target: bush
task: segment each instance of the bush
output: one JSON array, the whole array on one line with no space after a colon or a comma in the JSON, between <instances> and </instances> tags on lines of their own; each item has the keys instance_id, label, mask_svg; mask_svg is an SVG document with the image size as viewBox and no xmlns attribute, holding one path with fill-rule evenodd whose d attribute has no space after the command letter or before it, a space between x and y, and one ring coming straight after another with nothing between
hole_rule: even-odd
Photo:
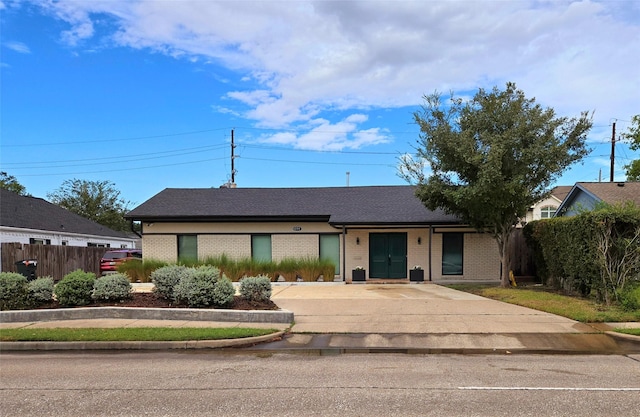
<instances>
[{"instance_id":1,"label":"bush","mask_svg":"<svg viewBox=\"0 0 640 417\"><path fill-rule=\"evenodd\" d=\"M151 274L151 279L155 286L154 291L163 298L170 300L174 300L174 288L180 281L184 277L192 272L194 270L184 266L178 265L168 265L154 270Z\"/></svg>"},{"instance_id":2,"label":"bush","mask_svg":"<svg viewBox=\"0 0 640 417\"><path fill-rule=\"evenodd\" d=\"M619 301L621 306L625 311L629 311L640 310L640 283L634 285L630 285L619 293Z\"/></svg>"},{"instance_id":3,"label":"bush","mask_svg":"<svg viewBox=\"0 0 640 417\"><path fill-rule=\"evenodd\" d=\"M24 309L29 307L29 295L27 278L20 274L9 272L0 273L0 310L5 310Z\"/></svg>"},{"instance_id":4,"label":"bush","mask_svg":"<svg viewBox=\"0 0 640 417\"><path fill-rule=\"evenodd\" d=\"M85 272L81 270L76 270L64 276L62 280L55 286L54 292L58 301L64 306L78 306L90 304L92 300L92 295L94 283L96 279L94 273Z\"/></svg>"},{"instance_id":5,"label":"bush","mask_svg":"<svg viewBox=\"0 0 640 417\"><path fill-rule=\"evenodd\" d=\"M36 305L40 305L46 303L51 302L53 298L54 288L54 281L52 277L40 277L28 283L29 299Z\"/></svg>"},{"instance_id":6,"label":"bush","mask_svg":"<svg viewBox=\"0 0 640 417\"><path fill-rule=\"evenodd\" d=\"M179 283L174 288L174 297L177 302L192 307L221 306L229 304L233 299L235 292L233 285L229 279L221 275L220 270L215 267L206 265L193 269L191 273L181 278Z\"/></svg>"},{"instance_id":7,"label":"bush","mask_svg":"<svg viewBox=\"0 0 640 417\"><path fill-rule=\"evenodd\" d=\"M227 306L233 302L235 294L235 289L233 285L232 281L225 276L223 276L217 280L214 286L213 301L213 305L217 307L223 307Z\"/></svg>"},{"instance_id":8,"label":"bush","mask_svg":"<svg viewBox=\"0 0 640 417\"><path fill-rule=\"evenodd\" d=\"M272 289L269 276L260 275L256 277L249 277L243 278L240 282L240 296L248 301L261 302L270 300Z\"/></svg>"},{"instance_id":9,"label":"bush","mask_svg":"<svg viewBox=\"0 0 640 417\"><path fill-rule=\"evenodd\" d=\"M110 274L97 279L94 284L92 295L92 300L111 301L121 301L131 297L132 287L128 277L122 274Z\"/></svg>"}]
</instances>

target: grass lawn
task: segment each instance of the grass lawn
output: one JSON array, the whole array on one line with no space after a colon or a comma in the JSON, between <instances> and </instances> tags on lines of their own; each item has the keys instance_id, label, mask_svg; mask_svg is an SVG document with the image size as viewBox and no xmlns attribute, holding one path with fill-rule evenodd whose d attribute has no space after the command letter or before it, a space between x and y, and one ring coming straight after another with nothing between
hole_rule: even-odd
<instances>
[{"instance_id":1,"label":"grass lawn","mask_svg":"<svg viewBox=\"0 0 640 417\"><path fill-rule=\"evenodd\" d=\"M259 336L277 332L275 329L231 328L159 328L149 327L146 328L46 328L0 329L0 341L175 341L232 339Z\"/></svg>"},{"instance_id":2,"label":"grass lawn","mask_svg":"<svg viewBox=\"0 0 640 417\"><path fill-rule=\"evenodd\" d=\"M635 328L631 329L625 328L617 328L613 330L620 333L630 334L631 335L640 336L640 328Z\"/></svg>"},{"instance_id":3,"label":"grass lawn","mask_svg":"<svg viewBox=\"0 0 640 417\"><path fill-rule=\"evenodd\" d=\"M460 284L456 285L448 285L448 287L482 296L488 298L518 305L566 317L578 321L587 323L608 322L635 322L640 321L640 311L626 311L617 306L607 306L596 302L592 299L563 295L551 289L539 286L522 286L514 288L503 288L494 286L471 284Z\"/></svg>"}]
</instances>

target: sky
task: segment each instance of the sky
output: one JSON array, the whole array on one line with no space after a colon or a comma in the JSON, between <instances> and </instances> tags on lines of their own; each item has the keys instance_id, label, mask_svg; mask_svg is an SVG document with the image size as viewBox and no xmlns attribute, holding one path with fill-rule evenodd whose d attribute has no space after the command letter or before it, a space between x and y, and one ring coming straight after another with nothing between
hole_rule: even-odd
<instances>
[{"instance_id":1,"label":"sky","mask_svg":"<svg viewBox=\"0 0 640 417\"><path fill-rule=\"evenodd\" d=\"M426 95L436 92L470 98L480 88L489 89L513 82L540 105L553 108L558 116L577 117L583 111L593 112L593 125L587 143L592 150L587 158L564 173L554 185L571 185L579 181L609 181L612 129L616 124L615 181L625 180L623 165L638 157L618 135L629 128L631 117L640 111L640 1L479 1L236 1L0 0L0 169L16 177L30 195L45 198L67 180L110 181L132 208L166 188L218 187L234 179L238 187L288 187L400 185L407 183L396 174L400 156L414 153L420 131L412 119Z\"/></svg>"}]
</instances>

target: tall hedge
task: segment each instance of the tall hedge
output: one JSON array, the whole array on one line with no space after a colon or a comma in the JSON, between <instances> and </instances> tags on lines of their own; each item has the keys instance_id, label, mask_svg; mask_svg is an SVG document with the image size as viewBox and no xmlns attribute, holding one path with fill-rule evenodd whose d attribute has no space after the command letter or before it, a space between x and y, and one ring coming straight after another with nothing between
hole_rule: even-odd
<instances>
[{"instance_id":1,"label":"tall hedge","mask_svg":"<svg viewBox=\"0 0 640 417\"><path fill-rule=\"evenodd\" d=\"M594 292L599 300L609 303L617 298L620 291L640 280L640 208L628 205L605 206L595 211L585 212L573 217L564 217L532 222L526 225L524 232L530 246L533 250L538 270L545 282L570 291L578 291L585 295Z\"/></svg>"}]
</instances>

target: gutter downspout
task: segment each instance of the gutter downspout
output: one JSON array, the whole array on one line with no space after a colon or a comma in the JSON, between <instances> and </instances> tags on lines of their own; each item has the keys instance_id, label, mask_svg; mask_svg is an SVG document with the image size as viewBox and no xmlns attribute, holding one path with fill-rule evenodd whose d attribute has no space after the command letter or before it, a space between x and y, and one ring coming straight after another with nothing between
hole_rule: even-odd
<instances>
[{"instance_id":1,"label":"gutter downspout","mask_svg":"<svg viewBox=\"0 0 640 417\"><path fill-rule=\"evenodd\" d=\"M347 281L346 280L346 228L344 224L342 227L342 274L343 282Z\"/></svg>"},{"instance_id":2,"label":"gutter downspout","mask_svg":"<svg viewBox=\"0 0 640 417\"><path fill-rule=\"evenodd\" d=\"M429 224L429 247L428 251L429 261L429 269L428 273L429 277L429 281L432 281L432 244L433 226Z\"/></svg>"},{"instance_id":3,"label":"gutter downspout","mask_svg":"<svg viewBox=\"0 0 640 417\"><path fill-rule=\"evenodd\" d=\"M130 220L130 228L132 232L140 238L142 239L142 235L139 233L134 229L133 220Z\"/></svg>"}]
</instances>

